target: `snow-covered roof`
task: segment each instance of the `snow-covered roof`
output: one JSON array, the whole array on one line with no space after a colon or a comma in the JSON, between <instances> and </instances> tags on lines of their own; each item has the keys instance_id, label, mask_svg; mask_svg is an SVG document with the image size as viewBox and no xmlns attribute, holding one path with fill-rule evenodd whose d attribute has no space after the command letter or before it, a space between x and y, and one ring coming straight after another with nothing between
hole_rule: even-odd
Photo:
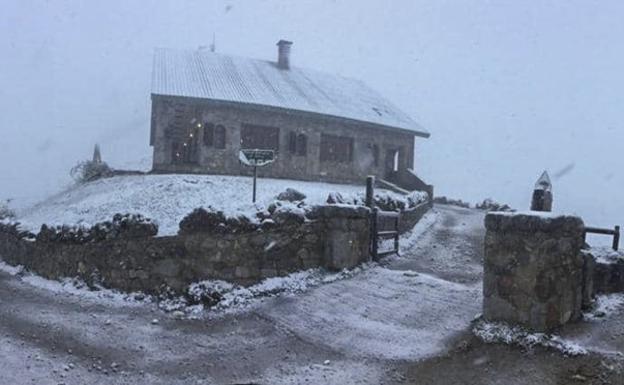
<instances>
[{"instance_id":1,"label":"snow-covered roof","mask_svg":"<svg viewBox=\"0 0 624 385\"><path fill-rule=\"evenodd\" d=\"M275 62L219 54L204 50L185 50L160 48L155 50L152 83L152 94L198 98L263 106L315 113L366 122L397 129L407 130L418 136L428 137L429 133L407 115L375 91L359 80L302 68L279 69Z\"/></svg>"}]
</instances>

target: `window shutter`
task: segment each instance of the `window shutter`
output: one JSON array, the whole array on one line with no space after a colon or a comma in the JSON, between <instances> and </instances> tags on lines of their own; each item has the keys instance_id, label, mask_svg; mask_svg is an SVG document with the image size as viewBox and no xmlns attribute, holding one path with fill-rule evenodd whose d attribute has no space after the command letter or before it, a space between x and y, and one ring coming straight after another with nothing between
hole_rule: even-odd
<instances>
[{"instance_id":1,"label":"window shutter","mask_svg":"<svg viewBox=\"0 0 624 385\"><path fill-rule=\"evenodd\" d=\"M294 154L298 153L297 152L297 135L296 133L291 131L289 134L289 153Z\"/></svg>"},{"instance_id":2,"label":"window shutter","mask_svg":"<svg viewBox=\"0 0 624 385\"><path fill-rule=\"evenodd\" d=\"M203 142L205 146L212 146L214 142L214 124L210 123L204 123L204 129Z\"/></svg>"},{"instance_id":3,"label":"window shutter","mask_svg":"<svg viewBox=\"0 0 624 385\"><path fill-rule=\"evenodd\" d=\"M220 149L225 149L226 147L226 130L224 126L222 125L217 125L215 128L214 140L214 144L215 148Z\"/></svg>"},{"instance_id":4,"label":"window shutter","mask_svg":"<svg viewBox=\"0 0 624 385\"><path fill-rule=\"evenodd\" d=\"M298 156L306 156L307 154L307 139L306 135L302 134L299 134L296 139L296 152Z\"/></svg>"}]
</instances>

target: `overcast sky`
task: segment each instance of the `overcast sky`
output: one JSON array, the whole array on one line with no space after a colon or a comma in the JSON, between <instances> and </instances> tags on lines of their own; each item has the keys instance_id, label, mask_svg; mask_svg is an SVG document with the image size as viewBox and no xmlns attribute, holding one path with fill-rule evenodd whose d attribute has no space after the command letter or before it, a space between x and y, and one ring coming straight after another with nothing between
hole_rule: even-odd
<instances>
[{"instance_id":1,"label":"overcast sky","mask_svg":"<svg viewBox=\"0 0 624 385\"><path fill-rule=\"evenodd\" d=\"M284 38L294 41L292 60L294 64L362 79L404 109L432 133L432 138L417 140L416 170L441 193L475 202L488 196L527 210L532 186L543 169L562 176L554 178L555 207L560 211L580 213L592 225L610 225L624 222L624 93L624 1L440 1L366 1L360 0L272 1L18 1L0 0L0 150L0 195L32 202L69 184L68 171L76 161L90 156L94 142L101 143L104 160L119 166L150 156L149 135L151 61L154 47L194 48L209 45L215 33L218 52L274 60L277 40Z\"/></svg>"}]
</instances>

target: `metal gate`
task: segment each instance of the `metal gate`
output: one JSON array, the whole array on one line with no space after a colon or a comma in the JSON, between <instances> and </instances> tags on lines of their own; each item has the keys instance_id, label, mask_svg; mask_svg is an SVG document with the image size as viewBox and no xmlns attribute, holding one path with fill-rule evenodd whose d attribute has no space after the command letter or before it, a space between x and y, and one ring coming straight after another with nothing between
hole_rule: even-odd
<instances>
[{"instance_id":1,"label":"metal gate","mask_svg":"<svg viewBox=\"0 0 624 385\"><path fill-rule=\"evenodd\" d=\"M371 216L371 255L374 261L378 261L381 257L392 254L399 254L399 229L400 213L395 211L382 211L377 208L373 208ZM389 243L392 247L388 248ZM386 241L392 241L391 243ZM380 242L382 247L380 248Z\"/></svg>"}]
</instances>

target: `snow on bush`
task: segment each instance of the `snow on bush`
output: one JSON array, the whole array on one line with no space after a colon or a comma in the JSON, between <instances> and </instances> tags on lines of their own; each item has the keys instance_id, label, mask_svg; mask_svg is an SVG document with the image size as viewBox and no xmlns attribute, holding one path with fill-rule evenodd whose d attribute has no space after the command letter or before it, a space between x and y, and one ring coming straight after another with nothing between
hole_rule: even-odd
<instances>
[{"instance_id":1,"label":"snow on bush","mask_svg":"<svg viewBox=\"0 0 624 385\"><path fill-rule=\"evenodd\" d=\"M90 227L85 224L71 226L67 225L58 226L50 226L43 224L37 236L38 240L49 242L84 243L122 237L126 238L143 237L147 237L156 235L158 231L158 226L149 219L139 214L115 214L111 221L100 222Z\"/></svg>"},{"instance_id":2,"label":"snow on bush","mask_svg":"<svg viewBox=\"0 0 624 385\"><path fill-rule=\"evenodd\" d=\"M399 211L415 207L422 203L427 202L429 198L427 193L422 191L413 191L407 195L397 194L386 191L382 191L374 194L373 201L374 205L385 211ZM356 195L344 195L337 192L329 193L326 203L331 204L365 205L365 195L363 192Z\"/></svg>"},{"instance_id":3,"label":"snow on bush","mask_svg":"<svg viewBox=\"0 0 624 385\"><path fill-rule=\"evenodd\" d=\"M497 202L490 198L486 198L482 203L477 203L475 206L476 209L487 211L500 211L507 212L514 211L509 205L505 204L501 204Z\"/></svg>"},{"instance_id":4,"label":"snow on bush","mask_svg":"<svg viewBox=\"0 0 624 385\"><path fill-rule=\"evenodd\" d=\"M290 201L288 202L302 201L306 198L305 194L295 189L291 188L287 188L287 189L276 196L276 199L282 201Z\"/></svg>"},{"instance_id":5,"label":"snow on bush","mask_svg":"<svg viewBox=\"0 0 624 385\"><path fill-rule=\"evenodd\" d=\"M519 346L526 349L531 349L535 347L542 347L559 351L568 356L575 356L587 354L587 350L574 342L567 341L556 335L543 333L533 333L525 329L518 326L510 326L501 322L488 322L482 319L478 319L474 325L472 331L477 337L487 343L500 343Z\"/></svg>"},{"instance_id":6,"label":"snow on bush","mask_svg":"<svg viewBox=\"0 0 624 385\"><path fill-rule=\"evenodd\" d=\"M89 160L87 161L82 161L75 165L70 171L70 175L76 182L80 183L84 183L93 181L104 178L111 177L114 175L113 170L104 162L98 162Z\"/></svg>"},{"instance_id":7,"label":"snow on bush","mask_svg":"<svg viewBox=\"0 0 624 385\"><path fill-rule=\"evenodd\" d=\"M596 297L591 311L587 312L583 314L584 319L591 321L598 321L603 320L612 315L616 314L624 308L624 293L611 293L613 294L599 295Z\"/></svg>"},{"instance_id":8,"label":"snow on bush","mask_svg":"<svg viewBox=\"0 0 624 385\"><path fill-rule=\"evenodd\" d=\"M217 210L210 206L207 208L202 208L204 207L197 208L190 213L181 220L179 225L180 229L180 234L186 234L204 231L211 232L219 231L224 232L225 228L226 217L222 211Z\"/></svg>"},{"instance_id":9,"label":"snow on bush","mask_svg":"<svg viewBox=\"0 0 624 385\"><path fill-rule=\"evenodd\" d=\"M5 200L7 201L0 201L0 220L11 219L15 217L15 212L11 209L9 207L9 200Z\"/></svg>"},{"instance_id":10,"label":"snow on bush","mask_svg":"<svg viewBox=\"0 0 624 385\"><path fill-rule=\"evenodd\" d=\"M211 280L205 280L190 285L187 291L186 297L189 303L194 305L196 304L200 304L208 306L213 306L220 302L223 298L224 294L233 290L234 286L227 282L219 280L209 281Z\"/></svg>"},{"instance_id":11,"label":"snow on bush","mask_svg":"<svg viewBox=\"0 0 624 385\"><path fill-rule=\"evenodd\" d=\"M434 203L441 204L452 205L465 208L470 208L470 203L462 201L462 200L455 199L451 199L444 196L434 197Z\"/></svg>"},{"instance_id":12,"label":"snow on bush","mask_svg":"<svg viewBox=\"0 0 624 385\"><path fill-rule=\"evenodd\" d=\"M206 310L235 310L244 308L250 305L255 301L263 298L300 293L318 285L332 282L350 277L366 269L369 265L365 265L349 270L344 270L337 273L330 273L320 268L297 272L281 277L268 278L254 285L246 287L218 280L206 280L191 284L185 293L181 296L166 292L159 297L159 308L167 312L182 311L193 316L197 316Z\"/></svg>"},{"instance_id":13,"label":"snow on bush","mask_svg":"<svg viewBox=\"0 0 624 385\"><path fill-rule=\"evenodd\" d=\"M592 247L587 250L590 254L596 258L596 262L600 263L609 264L624 260L624 251L621 250L617 251L614 250L610 247Z\"/></svg>"}]
</instances>

